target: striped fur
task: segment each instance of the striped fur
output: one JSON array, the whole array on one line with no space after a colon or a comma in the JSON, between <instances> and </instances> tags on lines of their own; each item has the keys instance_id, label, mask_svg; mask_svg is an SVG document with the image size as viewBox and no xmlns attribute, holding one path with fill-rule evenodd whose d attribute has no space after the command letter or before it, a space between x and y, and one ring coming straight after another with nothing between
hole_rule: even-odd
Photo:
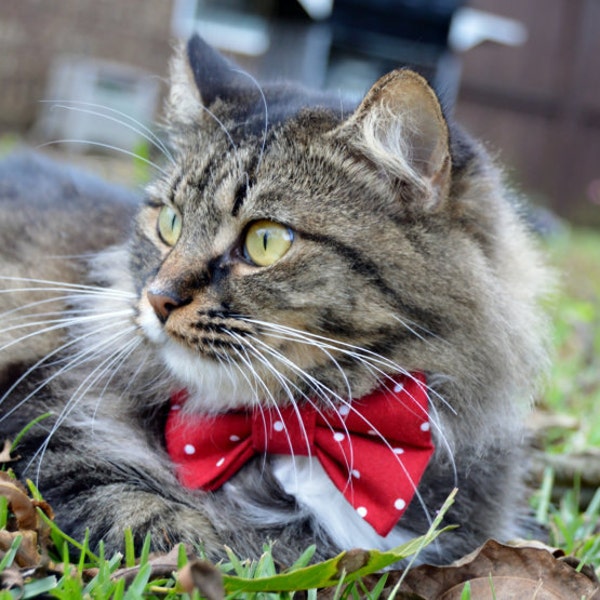
<instances>
[{"instance_id":1,"label":"striped fur","mask_svg":"<svg viewBox=\"0 0 600 600\"><path fill-rule=\"evenodd\" d=\"M538 303L547 286L546 272L501 175L482 148L446 119L433 92L420 77L408 71L395 71L377 82L357 108L332 97L281 84L262 87L195 37L175 59L167 118L172 148L133 219L128 195L34 158L14 159L0 170L0 231L6 267L0 279L6 308L0 333L1 432L9 437L43 411L53 414L30 431L19 451L18 474L35 478L63 528L77 538L89 527L93 544L103 538L111 550L120 546L124 527L132 527L138 543L149 531L158 550L183 540L202 544L210 557L221 557L226 543L242 555L257 556L268 538L278 540L274 551L287 562L312 542L318 543L318 558L356 544L387 547L424 532L453 486L460 492L445 522L460 525L418 558L447 563L491 537L505 539L520 533L522 524L523 417L545 365L544 318ZM238 407L310 403L336 407L389 383L394 373L424 371L428 376L436 453L404 518L388 540L371 536L351 511L331 511L327 483L304 460L256 459L215 494L185 490L177 483L161 437L170 392L185 386L190 392L189 410L216 412ZM271 266L258 268L243 255L243 238L250 223L267 218L293 230L291 250ZM157 233L157 217L164 204L174 208L184 220L181 236L172 248ZM172 298L177 307L165 318L158 314L147 292ZM22 185L27 173L35 175L38 186ZM39 198L58 196L62 201L46 206Z\"/></svg>"}]
</instances>

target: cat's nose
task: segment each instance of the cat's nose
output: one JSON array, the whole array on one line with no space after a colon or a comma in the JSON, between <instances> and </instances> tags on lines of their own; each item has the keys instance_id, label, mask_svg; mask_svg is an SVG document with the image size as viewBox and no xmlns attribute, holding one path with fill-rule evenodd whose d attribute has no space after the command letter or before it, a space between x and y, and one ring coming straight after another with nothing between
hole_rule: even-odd
<instances>
[{"instance_id":1,"label":"cat's nose","mask_svg":"<svg viewBox=\"0 0 600 600\"><path fill-rule=\"evenodd\" d=\"M163 324L174 310L187 303L175 294L174 294L159 290L155 290L149 289L147 292L147 298L154 311Z\"/></svg>"}]
</instances>

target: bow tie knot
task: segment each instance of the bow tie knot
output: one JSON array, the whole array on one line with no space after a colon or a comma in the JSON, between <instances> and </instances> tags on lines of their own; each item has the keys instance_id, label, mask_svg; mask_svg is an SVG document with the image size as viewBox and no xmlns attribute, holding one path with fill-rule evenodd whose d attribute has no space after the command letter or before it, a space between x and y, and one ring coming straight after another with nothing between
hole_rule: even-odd
<instances>
[{"instance_id":1,"label":"bow tie knot","mask_svg":"<svg viewBox=\"0 0 600 600\"><path fill-rule=\"evenodd\" d=\"M165 431L167 450L176 466L177 475L183 485L191 489L216 490L231 478L255 455L299 455L316 457L334 484L362 517L381 535L387 535L403 514L414 495L418 484L433 452L428 416L428 402L424 376L418 372L396 380L393 389L383 389L332 410L322 410L313 405L266 408L259 407L251 411L235 411L214 415L187 414L181 409L188 393L184 390L174 394Z\"/></svg>"},{"instance_id":2,"label":"bow tie knot","mask_svg":"<svg viewBox=\"0 0 600 600\"><path fill-rule=\"evenodd\" d=\"M317 412L313 407L303 407L302 411L289 407L282 407L277 410L263 411L257 410L252 413L252 447L258 453L299 455L308 456L313 455Z\"/></svg>"}]
</instances>

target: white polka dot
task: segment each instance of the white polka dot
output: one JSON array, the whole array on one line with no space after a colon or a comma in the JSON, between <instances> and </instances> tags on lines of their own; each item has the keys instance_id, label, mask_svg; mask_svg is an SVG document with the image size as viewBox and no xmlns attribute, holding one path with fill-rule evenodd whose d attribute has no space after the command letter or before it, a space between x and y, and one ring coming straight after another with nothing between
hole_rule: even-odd
<instances>
[{"instance_id":1,"label":"white polka dot","mask_svg":"<svg viewBox=\"0 0 600 600\"><path fill-rule=\"evenodd\" d=\"M278 432L280 432L284 430L284 425L282 421L277 421L273 423L273 429Z\"/></svg>"},{"instance_id":2,"label":"white polka dot","mask_svg":"<svg viewBox=\"0 0 600 600\"><path fill-rule=\"evenodd\" d=\"M374 436L378 435L376 431L372 429L371 429L367 431L367 434L371 436Z\"/></svg>"},{"instance_id":3,"label":"white polka dot","mask_svg":"<svg viewBox=\"0 0 600 600\"><path fill-rule=\"evenodd\" d=\"M398 455L402 454L404 453L404 449L400 447L395 447L397 448L393 448L393 452Z\"/></svg>"},{"instance_id":4,"label":"white polka dot","mask_svg":"<svg viewBox=\"0 0 600 600\"><path fill-rule=\"evenodd\" d=\"M177 411L181 409L181 405L179 404L175 404L171 405L171 410L173 411Z\"/></svg>"},{"instance_id":5,"label":"white polka dot","mask_svg":"<svg viewBox=\"0 0 600 600\"><path fill-rule=\"evenodd\" d=\"M406 503L403 499L399 498L397 499L396 499L394 503L394 507L398 510L402 510L406 507Z\"/></svg>"},{"instance_id":6,"label":"white polka dot","mask_svg":"<svg viewBox=\"0 0 600 600\"><path fill-rule=\"evenodd\" d=\"M360 479L361 475L359 471L355 469L354 468L351 472L352 477L353 477L356 479Z\"/></svg>"},{"instance_id":7,"label":"white polka dot","mask_svg":"<svg viewBox=\"0 0 600 600\"><path fill-rule=\"evenodd\" d=\"M425 422L421 424L420 429L425 432L430 430L430 426L429 422Z\"/></svg>"},{"instance_id":8,"label":"white polka dot","mask_svg":"<svg viewBox=\"0 0 600 600\"><path fill-rule=\"evenodd\" d=\"M196 450L196 448L191 444L187 444L184 446L184 450L185 454L190 455L191 455L195 454Z\"/></svg>"},{"instance_id":9,"label":"white polka dot","mask_svg":"<svg viewBox=\"0 0 600 600\"><path fill-rule=\"evenodd\" d=\"M333 439L337 442L341 442L345 439L345 435L343 433L339 432L335 432L333 436Z\"/></svg>"},{"instance_id":10,"label":"white polka dot","mask_svg":"<svg viewBox=\"0 0 600 600\"><path fill-rule=\"evenodd\" d=\"M402 383L397 383L394 388L394 392L397 393L401 392L403 390L404 386L404 384Z\"/></svg>"},{"instance_id":11,"label":"white polka dot","mask_svg":"<svg viewBox=\"0 0 600 600\"><path fill-rule=\"evenodd\" d=\"M223 457L219 459L216 464L217 467L221 467L224 463L225 462L225 458Z\"/></svg>"},{"instance_id":12,"label":"white polka dot","mask_svg":"<svg viewBox=\"0 0 600 600\"><path fill-rule=\"evenodd\" d=\"M229 437L229 440L233 442L237 442L240 441L240 437L234 434Z\"/></svg>"},{"instance_id":13,"label":"white polka dot","mask_svg":"<svg viewBox=\"0 0 600 600\"><path fill-rule=\"evenodd\" d=\"M343 416L347 416L350 412L350 407L346 405L344 405L339 408L339 414Z\"/></svg>"},{"instance_id":14,"label":"white polka dot","mask_svg":"<svg viewBox=\"0 0 600 600\"><path fill-rule=\"evenodd\" d=\"M365 518L368 512L366 508L362 506L361 506L357 508L356 511L360 517Z\"/></svg>"}]
</instances>

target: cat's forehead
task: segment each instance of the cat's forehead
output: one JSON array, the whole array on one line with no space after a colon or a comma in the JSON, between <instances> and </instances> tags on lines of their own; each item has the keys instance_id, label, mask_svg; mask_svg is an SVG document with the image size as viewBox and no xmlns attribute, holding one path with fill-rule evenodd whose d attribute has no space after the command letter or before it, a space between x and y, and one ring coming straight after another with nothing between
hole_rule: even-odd
<instances>
[{"instance_id":1,"label":"cat's forehead","mask_svg":"<svg viewBox=\"0 0 600 600\"><path fill-rule=\"evenodd\" d=\"M272 204L277 196L282 203L291 195L314 190L326 183L330 187L336 184L338 176L335 165L341 161L339 150L329 134L339 121L337 116L322 108L312 109L303 109L300 114L258 134L254 130L241 137L234 127L227 131L219 131L212 137L202 139L193 152L187 151L183 153L168 183L173 201L177 206L194 205L200 210L216 210L222 213L237 213L243 204L246 209L254 201L260 204Z\"/></svg>"}]
</instances>

